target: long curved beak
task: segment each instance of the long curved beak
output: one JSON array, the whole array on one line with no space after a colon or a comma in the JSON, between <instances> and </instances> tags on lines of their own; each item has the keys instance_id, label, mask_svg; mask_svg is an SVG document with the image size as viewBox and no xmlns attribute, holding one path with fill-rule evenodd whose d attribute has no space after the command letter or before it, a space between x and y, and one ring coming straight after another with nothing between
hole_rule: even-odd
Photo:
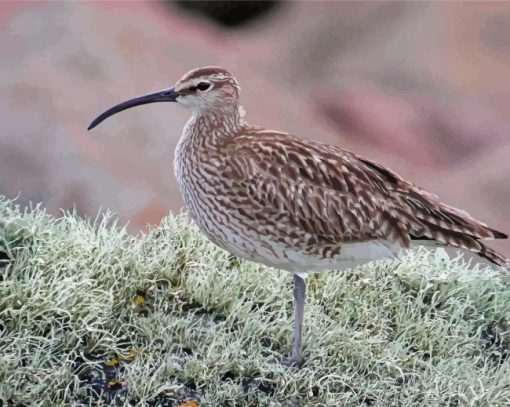
<instances>
[{"instance_id":1,"label":"long curved beak","mask_svg":"<svg viewBox=\"0 0 510 407\"><path fill-rule=\"evenodd\" d=\"M168 89L150 94L138 97L119 104L107 110L100 115L92 121L88 128L89 131L94 128L107 118L117 113L135 106L151 103L160 102L175 102L177 98L180 94L173 87Z\"/></svg>"}]
</instances>

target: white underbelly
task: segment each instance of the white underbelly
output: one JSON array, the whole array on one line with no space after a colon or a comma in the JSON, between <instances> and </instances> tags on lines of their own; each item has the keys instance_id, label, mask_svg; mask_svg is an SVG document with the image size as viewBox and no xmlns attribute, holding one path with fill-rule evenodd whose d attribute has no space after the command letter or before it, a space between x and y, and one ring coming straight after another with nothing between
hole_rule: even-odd
<instances>
[{"instance_id":1,"label":"white underbelly","mask_svg":"<svg viewBox=\"0 0 510 407\"><path fill-rule=\"evenodd\" d=\"M265 245L253 243L255 247L251 253L234 253L241 257L273 267L299 273L308 272L316 272L328 270L342 270L355 267L373 261L384 259L401 259L405 253L405 249L403 249L399 246L383 240L374 240L366 242L342 244L340 253L331 258L326 258L319 256L308 254L300 250L291 249L282 245Z\"/></svg>"}]
</instances>

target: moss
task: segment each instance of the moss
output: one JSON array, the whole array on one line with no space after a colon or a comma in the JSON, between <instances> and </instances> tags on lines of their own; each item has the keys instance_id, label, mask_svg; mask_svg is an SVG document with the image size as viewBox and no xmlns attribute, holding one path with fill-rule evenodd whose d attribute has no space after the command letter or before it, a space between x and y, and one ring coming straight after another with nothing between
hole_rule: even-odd
<instances>
[{"instance_id":1,"label":"moss","mask_svg":"<svg viewBox=\"0 0 510 407\"><path fill-rule=\"evenodd\" d=\"M301 370L288 369L271 361L290 350L293 318L291 277L286 273L238 260L209 243L183 215L166 217L158 227L133 237L117 225L109 212L89 222L70 212L57 219L48 215L39 207L24 209L3 198L0 202L0 397L4 404L33 405L185 405L184 400L197 400L201 406L334 406L446 405L502 406L510 404L510 296L508 277L486 266L468 267L461 257L449 260L440 252L415 251L401 263L382 262L343 272L327 272L310 277L305 320L304 344L307 361Z\"/></svg>"}]
</instances>

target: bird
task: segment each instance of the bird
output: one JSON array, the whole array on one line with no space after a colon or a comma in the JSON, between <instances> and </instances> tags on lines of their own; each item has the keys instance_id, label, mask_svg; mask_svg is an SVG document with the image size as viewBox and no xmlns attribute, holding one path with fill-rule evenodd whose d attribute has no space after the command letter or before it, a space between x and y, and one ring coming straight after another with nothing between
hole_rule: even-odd
<instances>
[{"instance_id":1,"label":"bird","mask_svg":"<svg viewBox=\"0 0 510 407\"><path fill-rule=\"evenodd\" d=\"M468 250L503 268L510 264L509 259L486 245L485 240L508 238L506 234L491 228L472 217L466 212L441 202L437 196L415 185L381 164L339 147L248 124L240 100L240 86L238 80L226 69L214 65L191 70L169 88L132 99L114 106L94 119L87 130L92 129L108 117L135 106L157 102L174 102L190 110L192 115L185 125L175 150L174 172L188 212L201 231L215 244L236 256L277 269L288 271L293 274L294 334L290 356L282 356L279 361L286 366L299 367L305 362L302 346L303 319L306 294L306 279L309 273L331 270L340 271L379 259L399 259L416 246L447 246Z\"/></svg>"}]
</instances>

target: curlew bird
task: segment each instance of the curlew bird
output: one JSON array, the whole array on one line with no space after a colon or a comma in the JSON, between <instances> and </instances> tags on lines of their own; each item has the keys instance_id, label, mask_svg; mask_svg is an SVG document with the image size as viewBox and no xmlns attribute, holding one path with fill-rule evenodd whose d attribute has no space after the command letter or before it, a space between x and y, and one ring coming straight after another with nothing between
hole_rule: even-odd
<instances>
[{"instance_id":1,"label":"curlew bird","mask_svg":"<svg viewBox=\"0 0 510 407\"><path fill-rule=\"evenodd\" d=\"M301 365L303 361L301 340L307 273L332 269L340 270L381 258L397 258L411 246L433 244L470 250L500 266L508 266L507 258L485 245L484 240L508 238L505 234L490 228L464 212L440 202L436 196L420 188L379 164L338 147L295 137L289 134L246 124L239 102L240 87L237 80L224 68L206 67L193 70L186 74L171 88L121 103L104 112L91 123L89 130L113 114L132 107L153 102L176 102L191 110L192 116L185 126L175 151L174 171L189 213L204 234L218 246L240 257L294 273L294 291L295 326L292 353L281 361L288 365Z\"/></svg>"}]
</instances>

